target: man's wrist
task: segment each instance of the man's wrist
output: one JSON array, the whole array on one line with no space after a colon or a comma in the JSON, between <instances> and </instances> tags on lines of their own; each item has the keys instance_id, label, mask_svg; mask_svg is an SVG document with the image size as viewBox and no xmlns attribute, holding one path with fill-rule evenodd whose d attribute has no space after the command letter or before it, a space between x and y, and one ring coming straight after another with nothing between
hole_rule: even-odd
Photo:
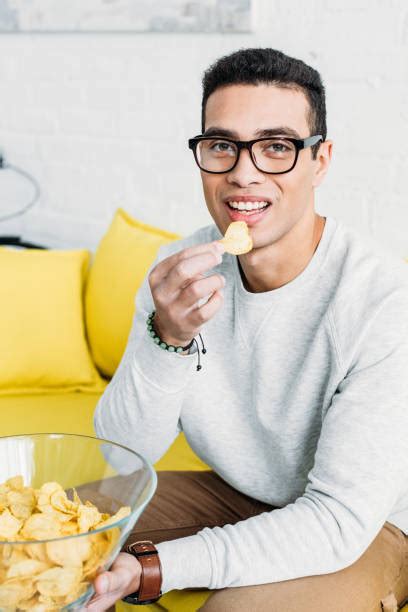
<instances>
[{"instance_id":1,"label":"man's wrist","mask_svg":"<svg viewBox=\"0 0 408 612\"><path fill-rule=\"evenodd\" d=\"M157 314L155 314L154 319L154 328L158 336L165 342L169 345L174 346L185 346L191 342L192 338L188 340L182 340L173 338L166 334L166 332L162 330L160 323L158 319ZM184 352L179 354L188 354L188 351L182 351Z\"/></svg>"},{"instance_id":2,"label":"man's wrist","mask_svg":"<svg viewBox=\"0 0 408 612\"><path fill-rule=\"evenodd\" d=\"M202 366L200 362L200 351L197 340L193 337L187 346L174 344L170 345L159 335L157 330L154 326L154 319L156 312L153 310L148 316L146 320L148 334L152 339L154 343L162 349L169 352L173 352L180 355L185 356L189 355L191 347L195 344L197 348L197 362L196 371L202 370ZM202 345L202 353L204 354L207 352L204 346L204 343L200 332L199 335Z\"/></svg>"},{"instance_id":3,"label":"man's wrist","mask_svg":"<svg viewBox=\"0 0 408 612\"><path fill-rule=\"evenodd\" d=\"M142 567L137 557L124 551L123 555L125 554L132 559L131 564L132 562L132 574L133 578L129 586L128 594L133 593L138 591L140 586L140 579L142 571Z\"/></svg>"},{"instance_id":4,"label":"man's wrist","mask_svg":"<svg viewBox=\"0 0 408 612\"><path fill-rule=\"evenodd\" d=\"M135 542L126 546L125 552L134 557L140 563L140 572L138 568L139 582L136 589L124 597L123 601L134 605L147 604L157 601L161 597L162 574L161 565L157 549L153 543L147 539L143 541Z\"/></svg>"}]
</instances>

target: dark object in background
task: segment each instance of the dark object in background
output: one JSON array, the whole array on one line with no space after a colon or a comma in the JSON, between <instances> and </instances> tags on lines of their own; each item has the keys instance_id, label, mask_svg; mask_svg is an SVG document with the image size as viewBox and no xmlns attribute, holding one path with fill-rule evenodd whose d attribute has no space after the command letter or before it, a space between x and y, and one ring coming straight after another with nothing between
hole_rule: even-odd
<instances>
[{"instance_id":1,"label":"dark object in background","mask_svg":"<svg viewBox=\"0 0 408 612\"><path fill-rule=\"evenodd\" d=\"M37 202L41 193L40 187L35 178L23 170L7 163L0 151L0 169L8 169L16 173L21 176L32 184L34 188L34 194L30 202L17 212L9 215L1 216L0 218L0 222L4 220L10 219L23 214ZM8 236L0 236L0 245L17 246L15 247L27 248L46 249L46 247L29 242L22 241L20 237L10 235Z\"/></svg>"}]
</instances>

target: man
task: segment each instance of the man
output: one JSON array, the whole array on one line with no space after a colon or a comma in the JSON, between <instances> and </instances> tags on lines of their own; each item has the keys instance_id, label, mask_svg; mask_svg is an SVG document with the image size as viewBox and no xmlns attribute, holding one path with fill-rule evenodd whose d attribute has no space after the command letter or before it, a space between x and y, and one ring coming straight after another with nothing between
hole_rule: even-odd
<instances>
[{"instance_id":1,"label":"man","mask_svg":"<svg viewBox=\"0 0 408 612\"><path fill-rule=\"evenodd\" d=\"M212 472L160 472L157 492L128 541L149 540L156 544L162 573L154 556L156 586L151 591L178 589L203 587L215 590L201 609L206 612L242 611L330 612L392 610L408 596L408 280L405 265L394 257L376 252L373 245L331 217L321 217L314 209L314 193L329 168L333 143L326 139L325 94L319 73L302 62L271 49L244 49L221 59L206 71L203 82L202 135L189 141L201 173L206 204L215 224L161 250L137 297L135 318L123 360L96 408L95 421L96 434L128 445L154 462L161 457L181 430ZM91 610L103 610L130 593L144 599L143 581L149 581L141 556L121 552L111 570L98 577ZM254 249L238 257L226 253L218 241L234 219L247 222ZM159 348L146 331L146 318L155 311L148 328L168 346L184 348L183 354ZM195 366L201 352L188 347L200 331L207 350L198 373Z\"/></svg>"}]
</instances>

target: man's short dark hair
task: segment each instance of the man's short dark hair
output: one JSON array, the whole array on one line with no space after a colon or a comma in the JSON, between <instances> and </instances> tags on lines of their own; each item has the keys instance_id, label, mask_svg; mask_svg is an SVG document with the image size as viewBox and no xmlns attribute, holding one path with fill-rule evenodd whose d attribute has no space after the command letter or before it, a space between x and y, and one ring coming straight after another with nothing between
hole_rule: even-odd
<instances>
[{"instance_id":1,"label":"man's short dark hair","mask_svg":"<svg viewBox=\"0 0 408 612\"><path fill-rule=\"evenodd\" d=\"M327 135L326 116L325 91L319 72L298 59L290 57L281 52L271 48L250 48L239 50L229 55L221 57L205 71L202 81L203 89L201 123L202 121L202 134L205 128L205 111L208 97L217 89L223 86L241 84L258 85L262 83L301 90L305 95L310 107L307 119L310 129L311 135L321 134L325 140ZM319 144L312 146L313 159L316 157Z\"/></svg>"}]
</instances>

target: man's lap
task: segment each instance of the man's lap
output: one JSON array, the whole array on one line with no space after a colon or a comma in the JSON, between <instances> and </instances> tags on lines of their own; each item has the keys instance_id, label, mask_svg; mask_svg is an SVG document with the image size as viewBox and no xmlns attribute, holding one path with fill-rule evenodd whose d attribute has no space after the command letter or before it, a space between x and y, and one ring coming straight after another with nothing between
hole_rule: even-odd
<instances>
[{"instance_id":1,"label":"man's lap","mask_svg":"<svg viewBox=\"0 0 408 612\"><path fill-rule=\"evenodd\" d=\"M401 603L408 596L408 539L398 528L386 522L383 528L366 551L355 563L340 571L324 575L304 577L292 580L250 587L242 587L225 589L215 592L200 610L204 612L231 612L241 610L251 610L251 612L361 612L397 612L397 608L390 603Z\"/></svg>"},{"instance_id":2,"label":"man's lap","mask_svg":"<svg viewBox=\"0 0 408 612\"><path fill-rule=\"evenodd\" d=\"M396 612L397 608L391 604L396 601L400 604L408 597L408 538L394 525L386 522L382 529L362 556L352 565L334 573L254 586L231 588L214 591L202 608L202 612L237 612L242 610L280 612L377 612ZM204 527L221 526L228 523L232 524L274 508L251 498L232 488L213 472L198 472L159 472L157 492L139 520L128 540L149 539L156 543L194 534Z\"/></svg>"}]
</instances>

